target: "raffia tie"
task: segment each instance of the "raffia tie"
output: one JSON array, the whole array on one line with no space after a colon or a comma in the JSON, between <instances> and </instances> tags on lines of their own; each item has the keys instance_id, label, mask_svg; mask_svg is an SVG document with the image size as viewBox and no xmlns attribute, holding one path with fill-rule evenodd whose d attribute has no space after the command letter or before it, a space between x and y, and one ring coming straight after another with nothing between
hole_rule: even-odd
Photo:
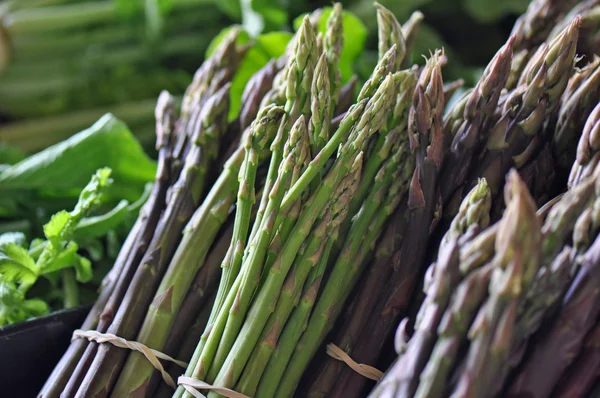
<instances>
[{"instance_id":1,"label":"raffia tie","mask_svg":"<svg viewBox=\"0 0 600 398\"><path fill-rule=\"evenodd\" d=\"M197 398L205 398L197 389L203 389L215 391L228 398L250 398L250 397L229 389L222 387L214 386L199 380L189 377L179 376L177 385L173 379L163 366L160 359L172 362L184 368L188 367L188 363L177 360L165 354L150 348L142 343L135 341L129 341L125 339L109 333L102 333L93 330L85 331L78 329L73 332L72 339L82 338L99 343L109 343L117 347L128 349L142 353L148 360L161 374L166 384L175 389L179 383L192 395Z\"/></svg>"},{"instance_id":2,"label":"raffia tie","mask_svg":"<svg viewBox=\"0 0 600 398\"><path fill-rule=\"evenodd\" d=\"M335 344L331 343L327 345L326 350L327 354L333 358L341 361L345 363L352 369L359 374L365 377L375 381L379 381L383 377L384 373L377 369L371 366L364 364L360 364L355 361L345 352Z\"/></svg>"}]
</instances>

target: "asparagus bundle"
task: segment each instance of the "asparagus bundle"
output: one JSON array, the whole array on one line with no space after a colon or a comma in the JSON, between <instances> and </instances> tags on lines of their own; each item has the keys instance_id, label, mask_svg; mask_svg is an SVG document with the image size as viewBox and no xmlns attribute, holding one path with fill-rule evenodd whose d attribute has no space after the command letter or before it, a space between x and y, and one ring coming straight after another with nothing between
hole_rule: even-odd
<instances>
[{"instance_id":1,"label":"asparagus bundle","mask_svg":"<svg viewBox=\"0 0 600 398\"><path fill-rule=\"evenodd\" d=\"M416 13L403 28L390 11L377 3L379 60L353 101L354 79L342 87L339 70L344 32L341 6L335 3L326 22L318 22L318 12L304 18L285 54L256 73L244 90L240 117L226 126L230 83L245 49L235 46L235 31L195 74L176 121L173 99L166 93L159 98L156 114L160 165L154 192L106 282L106 288L84 326L141 343L189 363L175 397L198 395L188 383L190 378L255 397L327 396L342 397L362 396L369 380L339 361L326 357L323 345L331 340L356 361L385 369L389 364L385 354L400 318L415 310L397 329L395 344L399 356L371 396L481 397L515 393L548 396L562 376L561 392L591 390L593 381L585 366L596 367L595 352L573 362L586 338L586 347L594 347L600 304L596 294L600 195L594 137L599 113L597 59L573 76L582 19L571 12L572 2L535 1L485 70L479 82L443 115L446 94L458 84L443 85L441 67L448 61L442 51L433 52L423 68L407 67L406 57L422 15ZM170 396L172 392L141 353L76 339L43 390L42 396ZM571 180L566 193L556 191L561 170L571 168ZM548 35L551 28L539 22L571 19L561 33ZM183 371L173 365L168 370L174 379ZM424 297L412 291L423 281ZM580 136L575 162L573 139ZM553 380L540 380L540 369ZM218 391L209 389L208 397L220 396ZM554 353L565 360L551 360Z\"/></svg>"},{"instance_id":2,"label":"asparagus bundle","mask_svg":"<svg viewBox=\"0 0 600 398\"><path fill-rule=\"evenodd\" d=\"M157 199L146 202L147 213L151 222L146 223L143 212L137 223L145 223L143 233L134 236L136 229L130 235L132 251L122 251L120 255L125 263L117 277L115 290L103 307L98 309L100 318L95 330L113 332L123 330L135 333L136 322L144 309L143 294L152 294L153 283L159 276L179 241L179 233L202 197L209 174L209 168L218 153L220 136L223 132L228 109L228 80L233 74L227 71L234 67L240 53L235 50L235 36L226 40L211 61L217 68L206 68L219 71L221 77L214 86L203 89L215 93L212 97L205 93L203 102L197 101L190 110L190 114L184 122L180 121L175 128L173 101L167 94L162 96L157 107L157 123L159 158L159 168L155 190ZM57 383L51 378L42 391L43 396L52 396L63 390L65 395L74 395L87 372L90 382L101 383L101 378L106 377L105 383L115 383L116 372L88 372L91 362L106 369L118 365L121 359L112 354L107 361L102 361L96 353L97 349L104 356L103 351L117 348L104 346L98 347L96 343L82 344L84 340L76 340L73 344L77 346L76 350L70 350L54 373L63 380ZM65 372L63 366L76 367L72 372ZM120 350L121 358L128 352ZM178 161L177 155L186 157ZM173 174L181 170L179 177Z\"/></svg>"}]
</instances>

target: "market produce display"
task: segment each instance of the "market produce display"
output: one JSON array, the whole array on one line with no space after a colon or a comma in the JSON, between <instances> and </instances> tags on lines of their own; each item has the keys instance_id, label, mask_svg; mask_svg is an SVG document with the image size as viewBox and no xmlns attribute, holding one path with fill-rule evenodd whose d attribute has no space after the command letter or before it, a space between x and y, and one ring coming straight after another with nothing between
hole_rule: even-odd
<instances>
[{"instance_id":1,"label":"market produce display","mask_svg":"<svg viewBox=\"0 0 600 398\"><path fill-rule=\"evenodd\" d=\"M180 102L165 89L154 104L157 166L150 171L155 181L129 211L139 214L102 285L99 297L38 396L43 397L200 397L557 397L588 396L599 390L598 338L600 325L599 184L600 80L597 37L599 1L533 0L472 88L453 96L461 83L444 80L444 70L453 62L443 48L431 49L420 67L410 57L424 14L416 13L402 25L391 10L376 2L378 63L360 80L347 75L357 55L351 32L357 18L337 4L299 17L295 34L250 38L245 30L233 27L218 35ZM134 200L142 193L124 188L143 179L115 160L109 184L109 170L95 164L76 177L79 199L72 212L58 212L43 229L47 240L25 247L21 234L0 234L0 297L17 297L23 313L0 312L0 318L35 316L39 303L28 303L27 291L35 279L60 271L66 281L89 274L90 263L79 255L76 241L90 209L108 198ZM40 156L0 170L0 180L32 188L19 194L35 200L49 193L42 180L60 174L75 159L51 164L44 176ZM108 115L86 134L52 151L65 157L96 131L113 131L118 122ZM257 43L276 43L261 68L247 67Z\"/></svg>"}]
</instances>

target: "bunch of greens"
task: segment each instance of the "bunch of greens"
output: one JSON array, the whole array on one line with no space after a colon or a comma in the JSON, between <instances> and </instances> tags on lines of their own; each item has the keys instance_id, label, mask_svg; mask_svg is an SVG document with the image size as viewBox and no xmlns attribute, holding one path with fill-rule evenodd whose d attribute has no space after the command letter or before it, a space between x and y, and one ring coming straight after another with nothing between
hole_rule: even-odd
<instances>
[{"instance_id":1,"label":"bunch of greens","mask_svg":"<svg viewBox=\"0 0 600 398\"><path fill-rule=\"evenodd\" d=\"M2 245L2 263L0 274L3 288L1 325L21 321L34 316L45 314L51 309L69 308L81 302L89 302L95 299L95 290L117 254L123 241L147 196L148 185L156 171L156 165L149 159L124 123L110 115L106 115L90 128L75 135L69 139L27 158L12 151L3 151L0 170L0 226ZM91 264L81 253L86 253L94 262L95 276L92 280ZM74 278L83 283L90 282L80 294ZM75 267L76 275L69 271L57 272L66 267ZM92 181L85 185L91 174L95 174ZM75 208L69 213L60 209Z\"/></svg>"},{"instance_id":2,"label":"bunch of greens","mask_svg":"<svg viewBox=\"0 0 600 398\"><path fill-rule=\"evenodd\" d=\"M46 278L55 288L61 280L65 308L73 307L79 302L77 281L84 283L92 279L92 268L90 260L78 254L79 247L76 241L80 236L86 236L86 229L93 228L94 219L84 218L101 202L101 197L113 181L109 178L111 170L106 168L98 170L89 183L81 192L75 208L70 212L64 210L53 215L48 223L43 226L45 239L34 239L28 247L24 233L13 232L0 235L0 325L13 323L48 313L49 309L48 303L39 298L29 298L28 293L40 278Z\"/></svg>"}]
</instances>

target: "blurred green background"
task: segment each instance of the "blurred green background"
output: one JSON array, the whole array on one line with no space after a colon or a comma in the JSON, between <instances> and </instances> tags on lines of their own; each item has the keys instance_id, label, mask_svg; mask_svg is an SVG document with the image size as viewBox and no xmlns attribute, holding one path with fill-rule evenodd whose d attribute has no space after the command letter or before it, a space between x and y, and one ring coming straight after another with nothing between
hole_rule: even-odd
<instances>
[{"instance_id":1,"label":"blurred green background","mask_svg":"<svg viewBox=\"0 0 600 398\"><path fill-rule=\"evenodd\" d=\"M251 36L274 31L291 31L294 18L319 7L332 5L330 1L290 0L20 0L0 2L0 145L15 147L28 153L36 152L89 126L103 114L109 111L124 120L147 148L151 149L154 137L153 107L160 90L166 89L175 95L181 95L204 57L208 45L217 33L231 24L241 24ZM422 62L422 54L443 46L449 59L443 75L447 82L463 77L467 86L473 83L494 53L506 39L517 15L526 9L528 0L511 0L496 2L485 0L381 0L382 4L394 12L401 23L407 20L413 11L420 10L425 16L411 59L417 63ZM368 33L365 51L356 60L354 71L360 76L371 70L376 60L376 13L371 0L341 0L345 9L355 14L364 24ZM5 157L0 163L10 163Z\"/></svg>"}]
</instances>

